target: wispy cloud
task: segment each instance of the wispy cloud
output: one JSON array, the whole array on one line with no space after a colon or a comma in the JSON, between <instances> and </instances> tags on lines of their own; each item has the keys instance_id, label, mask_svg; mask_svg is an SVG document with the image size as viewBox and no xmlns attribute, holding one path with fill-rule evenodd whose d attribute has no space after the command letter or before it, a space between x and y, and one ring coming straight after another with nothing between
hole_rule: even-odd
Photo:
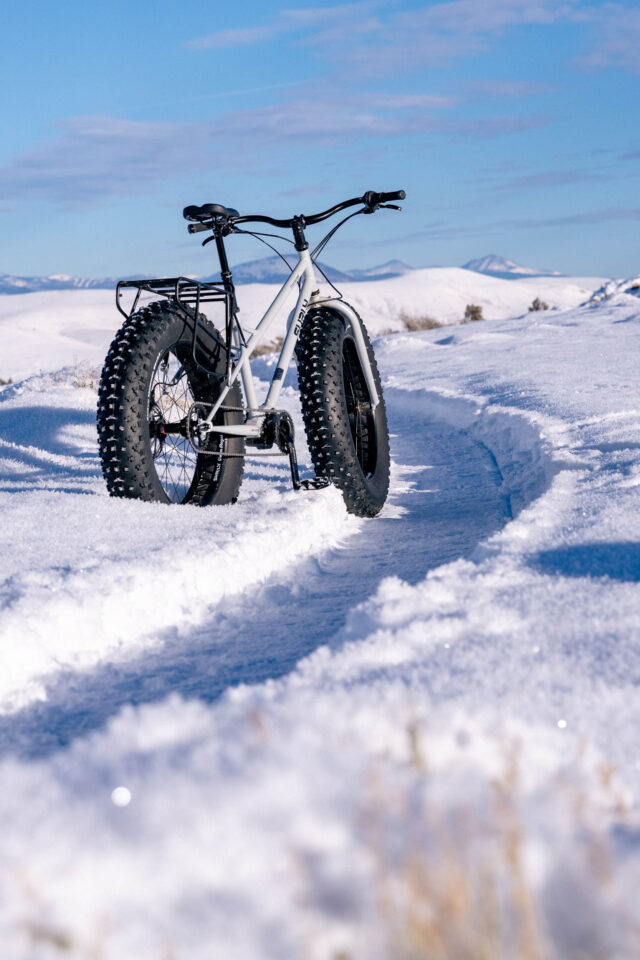
<instances>
[{"instance_id":1,"label":"wispy cloud","mask_svg":"<svg viewBox=\"0 0 640 960\"><path fill-rule=\"evenodd\" d=\"M157 182L202 171L243 168L264 175L265 150L275 158L293 146L307 147L325 143L338 143L342 149L370 137L379 138L437 130L438 120L424 109L423 100L382 100L377 104L369 104L366 97L345 97L336 93L319 103L296 100L257 109L231 112L210 121L198 123L154 123L129 121L110 117L76 117L58 124L58 136L15 158L0 169L0 193L21 200L45 199L67 206L92 205L111 196L124 196L148 192Z\"/></svg>"},{"instance_id":2,"label":"wispy cloud","mask_svg":"<svg viewBox=\"0 0 640 960\"><path fill-rule=\"evenodd\" d=\"M611 179L604 174L592 172L581 172L574 170L553 170L519 176L503 181L499 185L499 189L504 190L541 189L564 186L570 186L574 183L596 181L604 181Z\"/></svg>"},{"instance_id":3,"label":"wispy cloud","mask_svg":"<svg viewBox=\"0 0 640 960\"><path fill-rule=\"evenodd\" d=\"M493 226L512 228L546 228L602 224L606 222L623 220L636 221L640 220L640 208L614 207L604 209L549 218L513 219L499 221Z\"/></svg>"},{"instance_id":4,"label":"wispy cloud","mask_svg":"<svg viewBox=\"0 0 640 960\"><path fill-rule=\"evenodd\" d=\"M332 144L343 151L364 146L371 138L383 143L417 135L423 145L426 137L446 136L482 138L510 135L550 123L553 117L496 116L465 123L442 113L456 106L457 100L429 94L387 95L348 94L337 89L327 91L321 101L300 98L249 110L234 111L201 123L146 123L107 117L77 117L58 124L59 135L0 167L0 190L7 196L28 200L45 199L67 206L91 205L113 196L126 196L150 191L156 183L197 172L243 169L264 176L264 156L269 155L277 162L293 148L305 150Z\"/></svg>"},{"instance_id":5,"label":"wispy cloud","mask_svg":"<svg viewBox=\"0 0 640 960\"><path fill-rule=\"evenodd\" d=\"M634 73L640 73L640 11L636 4L628 7L618 3L606 3L601 6L591 6L580 8L575 18L579 22L590 23L593 29L594 45L590 52L576 61L579 66L591 70L610 68L622 69Z\"/></svg>"},{"instance_id":6,"label":"wispy cloud","mask_svg":"<svg viewBox=\"0 0 640 960\"><path fill-rule=\"evenodd\" d=\"M459 97L440 95L426 94L372 94L369 99L372 106L387 109L448 109L456 106L461 102Z\"/></svg>"},{"instance_id":7,"label":"wispy cloud","mask_svg":"<svg viewBox=\"0 0 640 960\"><path fill-rule=\"evenodd\" d=\"M485 0L449 0L410 10L400 10L392 0L366 0L331 7L281 11L263 24L221 30L193 40L186 45L196 50L217 49L267 42L281 36L290 35L293 42L315 48L319 56L349 65L351 75L370 76L443 66L456 59L476 55L488 50L493 39L512 29L525 26L550 26L561 23L592 31L591 50L576 63L587 69L617 68L640 73L640 11L637 6L587 0ZM506 80L502 81L483 81L476 85L477 91L487 96L518 97L554 91L549 85Z\"/></svg>"},{"instance_id":8,"label":"wispy cloud","mask_svg":"<svg viewBox=\"0 0 640 960\"><path fill-rule=\"evenodd\" d=\"M517 99L532 96L537 96L557 93L559 89L557 85L531 81L516 81L504 79L492 81L481 80L473 83L469 88L470 92L474 95L495 99Z\"/></svg>"},{"instance_id":9,"label":"wispy cloud","mask_svg":"<svg viewBox=\"0 0 640 960\"><path fill-rule=\"evenodd\" d=\"M507 115L486 117L475 120L463 121L450 124L449 129L453 132L463 136L478 139L487 139L507 135L513 135L526 131L540 128L559 121L558 117L544 115L536 116Z\"/></svg>"},{"instance_id":10,"label":"wispy cloud","mask_svg":"<svg viewBox=\"0 0 640 960\"><path fill-rule=\"evenodd\" d=\"M343 30L346 22L352 23L358 31L378 25L378 21L367 18L371 11L383 3L372 0L322 8L300 9L290 9L282 11L274 17L266 25L221 30L193 40L187 43L188 47L197 50L228 48L255 44L283 34L316 31L329 25L331 30ZM319 36L316 32L311 34L312 40Z\"/></svg>"},{"instance_id":11,"label":"wispy cloud","mask_svg":"<svg viewBox=\"0 0 640 960\"><path fill-rule=\"evenodd\" d=\"M47 199L68 206L82 206L112 196L124 196L145 192L153 182L171 176L184 169L191 170L207 166L202 153L214 136L206 126L168 123L142 123L107 117L79 117L66 120L58 125L61 130L59 137L38 146L35 150L17 157L0 170L0 190L7 195L27 199Z\"/></svg>"},{"instance_id":12,"label":"wispy cloud","mask_svg":"<svg viewBox=\"0 0 640 960\"><path fill-rule=\"evenodd\" d=\"M409 11L399 11L390 0L371 0L308 10L284 10L264 25L215 32L190 42L188 46L199 50L252 44L286 34L296 34L296 42L316 47L322 56L349 63L349 69L365 73L378 73L383 70L401 70L445 64L455 58L471 55L486 49L489 38L510 28L530 24L551 24L564 19L576 9L581 0L486 0L481 4L474 0L452 0Z\"/></svg>"},{"instance_id":13,"label":"wispy cloud","mask_svg":"<svg viewBox=\"0 0 640 960\"><path fill-rule=\"evenodd\" d=\"M266 26L225 29L208 36L189 42L188 46L194 49L215 49L251 45L270 39L280 31L274 26Z\"/></svg>"}]
</instances>

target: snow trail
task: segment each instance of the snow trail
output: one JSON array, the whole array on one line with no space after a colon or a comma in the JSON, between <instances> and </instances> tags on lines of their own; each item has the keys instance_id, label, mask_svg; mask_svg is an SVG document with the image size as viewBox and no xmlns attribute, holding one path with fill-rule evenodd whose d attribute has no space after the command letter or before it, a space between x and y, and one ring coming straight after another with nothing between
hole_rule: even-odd
<instances>
[{"instance_id":1,"label":"snow trail","mask_svg":"<svg viewBox=\"0 0 640 960\"><path fill-rule=\"evenodd\" d=\"M173 625L171 604L168 609L169 627L157 635L153 649L134 649L129 659L97 664L93 671L64 670L54 681L47 681L47 699L0 721L0 752L17 752L27 757L42 756L99 726L124 706L159 700L172 693L212 701L237 684L252 684L286 675L302 658L324 643L341 644L340 632L354 606L372 597L383 577L394 576L413 584L422 579L428 570L473 552L479 542L502 526L511 516L507 491L501 489L503 480L492 453L465 430L423 417L418 406L403 404L399 395L390 405L394 474L391 497L380 518L361 525L357 535L312 558L303 555L281 573L274 572L263 586L244 591L240 598L232 595L211 606L207 622L185 632Z\"/></svg>"}]
</instances>

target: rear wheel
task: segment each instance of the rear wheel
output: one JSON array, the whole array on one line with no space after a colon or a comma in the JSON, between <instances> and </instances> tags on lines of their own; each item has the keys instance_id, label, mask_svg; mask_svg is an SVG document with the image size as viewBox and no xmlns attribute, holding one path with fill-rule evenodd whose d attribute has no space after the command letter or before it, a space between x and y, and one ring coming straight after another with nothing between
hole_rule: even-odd
<instances>
[{"instance_id":1,"label":"rear wheel","mask_svg":"<svg viewBox=\"0 0 640 960\"><path fill-rule=\"evenodd\" d=\"M372 348L363 326L363 331L379 399L377 406L373 409L363 370L350 328L342 317L327 307L310 311L305 319L297 346L298 374L304 422L309 448L317 475L328 479L341 490L349 512L361 516L375 516L383 506L388 492L390 462L387 420L379 375Z\"/></svg>"},{"instance_id":2,"label":"rear wheel","mask_svg":"<svg viewBox=\"0 0 640 960\"><path fill-rule=\"evenodd\" d=\"M220 374L225 370L224 351L215 329L202 315L199 319L196 346L197 364L193 358L193 317L167 301L157 301L133 314L120 329L109 350L101 378L97 418L100 455L104 475L110 495L170 503L223 504L235 501L241 484L244 460L244 441L240 438L224 438L211 432L203 442L198 441L196 423L220 394L220 379L201 370L198 362ZM241 388L236 382L225 399L224 408L213 421L215 425L243 423Z\"/></svg>"}]
</instances>

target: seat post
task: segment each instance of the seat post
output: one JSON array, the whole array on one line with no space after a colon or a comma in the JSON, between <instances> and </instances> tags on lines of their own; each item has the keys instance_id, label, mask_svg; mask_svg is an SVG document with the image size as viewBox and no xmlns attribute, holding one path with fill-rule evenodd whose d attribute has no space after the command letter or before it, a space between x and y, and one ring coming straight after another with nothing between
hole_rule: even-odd
<instances>
[{"instance_id":1,"label":"seat post","mask_svg":"<svg viewBox=\"0 0 640 960\"><path fill-rule=\"evenodd\" d=\"M217 251L220 263L222 281L225 288L232 293L232 275L229 266L222 232L220 226L216 225L214 228L214 234Z\"/></svg>"}]
</instances>

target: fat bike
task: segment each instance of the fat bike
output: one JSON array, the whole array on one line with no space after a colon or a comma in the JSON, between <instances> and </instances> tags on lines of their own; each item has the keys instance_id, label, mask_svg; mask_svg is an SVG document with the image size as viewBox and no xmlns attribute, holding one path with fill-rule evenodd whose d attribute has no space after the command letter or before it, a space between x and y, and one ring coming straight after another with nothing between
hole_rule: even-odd
<instances>
[{"instance_id":1,"label":"fat bike","mask_svg":"<svg viewBox=\"0 0 640 960\"><path fill-rule=\"evenodd\" d=\"M204 245L214 240L220 263L220 282L203 282L185 277L120 281L116 291L116 304L125 319L108 352L101 377L97 418L100 458L108 491L112 496L200 506L230 504L238 498L246 456L288 456L293 488L315 489L332 484L340 489L348 511L359 516L376 516L385 502L389 484L389 441L385 408L377 365L364 322L334 287L335 296L325 297L318 290L314 266L321 251L344 223L358 214L371 214L382 208L400 210L392 201L404 199L404 191L381 193L369 191L318 214L282 220L263 215L240 215L237 210L213 203L183 209L190 233L211 232ZM253 222L291 230L297 262L269 308L250 335L240 325L236 292L224 245L227 235L243 233L262 239L271 235L241 228ZM297 288L297 303L289 315L280 354L264 401L259 403L250 362L288 298ZM284 378L295 351L304 427L316 476L300 480L291 416L277 406ZM304 230L356 205L359 209L344 218L310 252ZM206 303L224 304L224 321L218 330L200 310ZM157 298L141 305L150 295Z\"/></svg>"}]
</instances>

